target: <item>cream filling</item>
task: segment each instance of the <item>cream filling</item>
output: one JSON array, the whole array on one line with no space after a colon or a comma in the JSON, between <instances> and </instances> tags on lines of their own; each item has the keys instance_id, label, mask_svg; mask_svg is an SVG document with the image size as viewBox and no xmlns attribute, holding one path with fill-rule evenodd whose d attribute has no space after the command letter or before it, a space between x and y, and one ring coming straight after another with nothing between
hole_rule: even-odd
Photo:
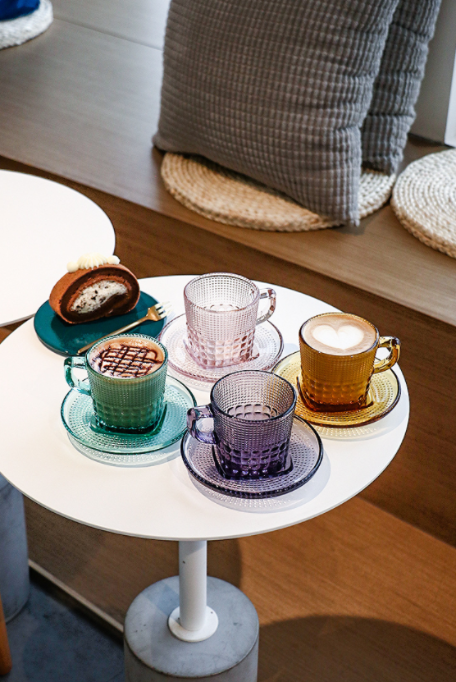
<instances>
[{"instance_id":1,"label":"cream filling","mask_svg":"<svg viewBox=\"0 0 456 682\"><path fill-rule=\"evenodd\" d=\"M113 255L109 256L105 256L97 252L91 252L83 255L78 260L67 264L67 269L69 273L74 272L80 269L91 269L107 264L119 264L120 262L119 258Z\"/></svg>"},{"instance_id":2,"label":"cream filling","mask_svg":"<svg viewBox=\"0 0 456 682\"><path fill-rule=\"evenodd\" d=\"M102 280L104 281L86 287L79 295L71 306L71 312L82 314L91 313L99 308L109 299L113 296L127 294L127 287L122 283L110 280Z\"/></svg>"}]
</instances>

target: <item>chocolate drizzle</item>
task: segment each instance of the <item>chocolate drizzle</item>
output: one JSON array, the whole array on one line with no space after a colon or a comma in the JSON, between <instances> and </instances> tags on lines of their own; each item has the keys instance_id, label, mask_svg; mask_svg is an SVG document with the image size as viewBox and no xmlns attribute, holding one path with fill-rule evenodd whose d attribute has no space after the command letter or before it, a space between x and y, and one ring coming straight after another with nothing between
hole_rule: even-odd
<instances>
[{"instance_id":1,"label":"chocolate drizzle","mask_svg":"<svg viewBox=\"0 0 456 682\"><path fill-rule=\"evenodd\" d=\"M149 346L134 346L124 343L116 343L115 347L109 346L101 350L91 361L92 366L100 373L106 375L114 377L134 378L144 376L156 370L163 362L160 350Z\"/></svg>"}]
</instances>

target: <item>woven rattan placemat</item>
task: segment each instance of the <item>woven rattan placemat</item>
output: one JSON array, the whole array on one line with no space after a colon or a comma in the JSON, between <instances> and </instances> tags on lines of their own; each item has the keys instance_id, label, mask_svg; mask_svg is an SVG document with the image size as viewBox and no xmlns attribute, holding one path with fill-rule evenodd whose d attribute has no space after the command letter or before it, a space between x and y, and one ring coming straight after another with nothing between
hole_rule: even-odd
<instances>
[{"instance_id":1,"label":"woven rattan placemat","mask_svg":"<svg viewBox=\"0 0 456 682\"><path fill-rule=\"evenodd\" d=\"M399 177L393 191L392 206L401 224L423 243L456 259L456 149L432 154L411 163Z\"/></svg>"},{"instance_id":2,"label":"woven rattan placemat","mask_svg":"<svg viewBox=\"0 0 456 682\"><path fill-rule=\"evenodd\" d=\"M335 226L335 222L309 211L285 195L267 187L247 177L220 166L202 157L166 153L162 164L161 173L167 190L181 203L192 210L206 217L219 222L240 227L269 231L294 232L315 230ZM386 203L390 195L395 179L395 175L389 176L373 171L367 171L362 174L360 186L360 217L364 217L372 213Z\"/></svg>"}]
</instances>

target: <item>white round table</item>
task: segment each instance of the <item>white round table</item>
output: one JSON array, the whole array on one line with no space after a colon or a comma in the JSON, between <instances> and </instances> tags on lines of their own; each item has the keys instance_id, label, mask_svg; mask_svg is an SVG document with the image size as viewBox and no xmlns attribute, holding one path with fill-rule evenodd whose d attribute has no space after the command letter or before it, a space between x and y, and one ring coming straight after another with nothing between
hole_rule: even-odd
<instances>
[{"instance_id":1,"label":"white round table","mask_svg":"<svg viewBox=\"0 0 456 682\"><path fill-rule=\"evenodd\" d=\"M0 270L0 326L14 323L32 316L43 302L48 299L51 290L56 281L65 274L67 261L75 260L84 253L93 251L111 255L115 247L115 235L111 222L102 209L85 196L63 185L32 175L0 170L0 214L1 218L0 249L2 256L2 266Z\"/></svg>"},{"instance_id":2,"label":"white round table","mask_svg":"<svg viewBox=\"0 0 456 682\"><path fill-rule=\"evenodd\" d=\"M272 531L305 521L336 507L357 494L377 478L394 457L405 435L409 412L407 387L400 369L395 367L402 389L398 405L388 416L376 423L340 438L323 438L325 452L323 462L316 474L306 485L290 494L296 496L290 507L277 506L259 510L227 507L196 487L180 457L178 443L168 448L166 461L143 468L121 468L105 465L84 457L70 443L60 417L61 402L69 389L64 379L62 358L45 348L34 334L33 321L27 321L0 345L0 432L2 436L0 455L0 470L9 481L34 501L67 518L108 531L145 538L180 541L181 605L186 584L191 597L185 608L189 623L205 596L205 561L207 540L235 538ZM298 331L303 321L314 315L336 309L318 300L283 287L274 287L277 292L277 307L273 320L284 336L284 356L298 349ZM190 276L174 276L143 279L140 287L158 299L172 301L175 316L183 312L183 288ZM199 406L209 402L209 391L193 390Z\"/></svg>"}]
</instances>

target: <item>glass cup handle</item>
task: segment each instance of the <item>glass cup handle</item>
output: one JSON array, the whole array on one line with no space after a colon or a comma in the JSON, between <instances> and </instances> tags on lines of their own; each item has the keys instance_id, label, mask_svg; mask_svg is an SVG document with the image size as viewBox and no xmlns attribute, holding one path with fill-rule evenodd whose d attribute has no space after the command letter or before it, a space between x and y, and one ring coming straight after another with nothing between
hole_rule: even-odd
<instances>
[{"instance_id":1,"label":"glass cup handle","mask_svg":"<svg viewBox=\"0 0 456 682\"><path fill-rule=\"evenodd\" d=\"M88 384L88 377L81 380L72 373L74 369L86 369L85 358L80 356L66 357L64 362L65 378L70 387L77 390L83 394L91 396L90 387Z\"/></svg>"},{"instance_id":2,"label":"glass cup handle","mask_svg":"<svg viewBox=\"0 0 456 682\"><path fill-rule=\"evenodd\" d=\"M269 308L266 313L257 318L256 325L260 324L266 321L271 317L275 310L276 306L276 293L274 289L270 288L260 289L260 300L265 299L269 299Z\"/></svg>"},{"instance_id":3,"label":"glass cup handle","mask_svg":"<svg viewBox=\"0 0 456 682\"><path fill-rule=\"evenodd\" d=\"M207 444L216 444L216 440L213 428L209 431L203 432L198 427L198 421L205 419L213 419L213 414L210 405L200 406L188 410L187 417L187 426L190 432L191 436L200 441Z\"/></svg>"},{"instance_id":4,"label":"glass cup handle","mask_svg":"<svg viewBox=\"0 0 456 682\"><path fill-rule=\"evenodd\" d=\"M389 355L383 359L375 359L373 373L379 373L391 368L398 360L400 355L400 342L398 338L394 337L380 337L379 341L378 348L387 348L389 351Z\"/></svg>"}]
</instances>

